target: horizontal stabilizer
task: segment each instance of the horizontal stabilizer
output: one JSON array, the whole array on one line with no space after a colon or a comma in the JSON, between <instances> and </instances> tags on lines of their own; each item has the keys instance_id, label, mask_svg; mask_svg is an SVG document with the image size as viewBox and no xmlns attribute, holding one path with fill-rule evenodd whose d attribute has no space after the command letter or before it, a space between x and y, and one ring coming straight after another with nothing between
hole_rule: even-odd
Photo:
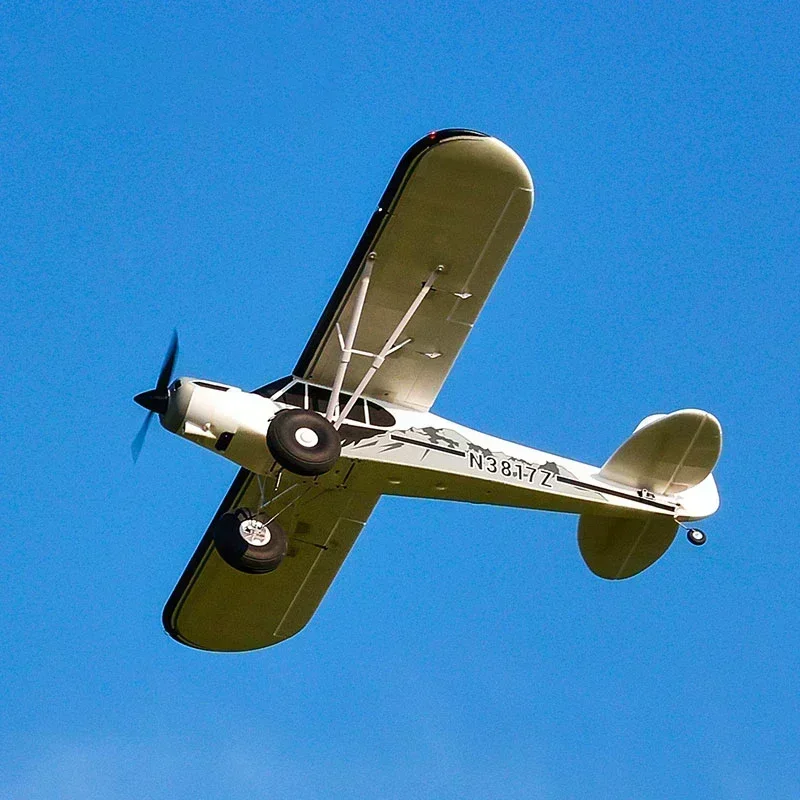
<instances>
[{"instance_id":1,"label":"horizontal stabilizer","mask_svg":"<svg viewBox=\"0 0 800 800\"><path fill-rule=\"evenodd\" d=\"M722 442L721 426L716 418L707 412L688 408L665 415L654 415L644 420L630 437L621 445L600 470L598 477L639 489L645 489L658 494L678 494L702 482L710 474L720 455Z\"/></svg>"},{"instance_id":2,"label":"horizontal stabilizer","mask_svg":"<svg viewBox=\"0 0 800 800\"><path fill-rule=\"evenodd\" d=\"M597 516L584 514L579 518L578 539L581 555L591 571L600 577L612 580L628 578L646 569L664 554L674 539L679 525L669 517L653 515L647 518L621 518Z\"/></svg>"}]
</instances>

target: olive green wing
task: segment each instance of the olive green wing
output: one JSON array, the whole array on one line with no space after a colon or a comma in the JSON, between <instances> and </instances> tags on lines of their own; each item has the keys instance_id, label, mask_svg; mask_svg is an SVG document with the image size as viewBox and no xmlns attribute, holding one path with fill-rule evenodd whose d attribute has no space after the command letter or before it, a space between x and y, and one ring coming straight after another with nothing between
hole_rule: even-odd
<instances>
[{"instance_id":1,"label":"olive green wing","mask_svg":"<svg viewBox=\"0 0 800 800\"><path fill-rule=\"evenodd\" d=\"M378 353L432 274L441 265L432 289L399 334L399 341L411 341L390 354L366 389L365 395L424 412L432 405L529 216L533 200L533 186L530 174L520 157L500 140L473 131L447 130L435 132L416 143L401 160L370 222L296 366L294 376L331 387L342 356L338 330L346 331L357 304L359 279L368 255L375 253L366 298L355 339L355 349L364 353ZM371 364L370 358L357 354L351 362L342 389L352 393Z\"/></svg>"},{"instance_id":2,"label":"olive green wing","mask_svg":"<svg viewBox=\"0 0 800 800\"><path fill-rule=\"evenodd\" d=\"M262 501L262 490L255 475L241 469L165 606L163 620L165 630L177 641L196 648L214 651L246 651L270 646L290 637L302 629L312 617L381 495L365 487L354 489L335 480L324 483L293 478L285 472L280 486L274 487L274 478L266 478L264 502L288 533L288 554L275 572L257 575L240 572L227 564L216 551L213 539L213 527L224 513L239 507L257 508ZM341 468L346 471L349 467L343 458Z\"/></svg>"}]
</instances>

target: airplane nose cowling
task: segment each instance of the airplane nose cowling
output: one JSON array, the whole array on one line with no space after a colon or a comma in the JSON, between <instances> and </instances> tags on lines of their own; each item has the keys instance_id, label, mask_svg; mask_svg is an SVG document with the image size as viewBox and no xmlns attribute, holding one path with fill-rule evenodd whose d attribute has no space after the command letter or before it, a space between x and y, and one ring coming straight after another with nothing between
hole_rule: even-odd
<instances>
[{"instance_id":1,"label":"airplane nose cowling","mask_svg":"<svg viewBox=\"0 0 800 800\"><path fill-rule=\"evenodd\" d=\"M185 421L194 387L194 385L190 379L184 377L177 380L173 383L169 392L167 408L160 418L161 423L164 428L177 434Z\"/></svg>"}]
</instances>

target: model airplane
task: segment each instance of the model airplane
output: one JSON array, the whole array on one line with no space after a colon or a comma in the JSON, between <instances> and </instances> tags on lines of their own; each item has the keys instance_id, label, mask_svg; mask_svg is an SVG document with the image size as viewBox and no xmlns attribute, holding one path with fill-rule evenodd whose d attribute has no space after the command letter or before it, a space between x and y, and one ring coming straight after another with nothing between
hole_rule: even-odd
<instances>
[{"instance_id":1,"label":"model airplane","mask_svg":"<svg viewBox=\"0 0 800 800\"><path fill-rule=\"evenodd\" d=\"M606 579L623 579L643 571L668 549L680 525L712 515L720 504L712 472L721 451L721 427L713 415L696 409L648 416L600 468L488 436L431 413L430 408L528 218L533 202L532 178L519 156L497 139L469 130L442 130L417 142L403 157L292 375L251 392L211 381L183 377L170 382L178 345L174 336L155 389L134 398L150 412L133 446L136 455L154 413L164 428L238 464L242 467L166 606L163 621L169 634L184 644L207 650L240 651L265 647L293 636L309 621L382 494L435 498L577 513L579 550L591 571ZM688 540L702 545L706 535L691 527Z\"/></svg>"}]
</instances>

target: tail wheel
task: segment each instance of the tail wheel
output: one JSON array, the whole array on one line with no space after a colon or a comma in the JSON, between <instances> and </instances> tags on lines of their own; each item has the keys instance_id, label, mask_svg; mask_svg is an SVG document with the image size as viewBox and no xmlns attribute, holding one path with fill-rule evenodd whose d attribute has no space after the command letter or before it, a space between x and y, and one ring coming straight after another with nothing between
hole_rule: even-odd
<instances>
[{"instance_id":1,"label":"tail wheel","mask_svg":"<svg viewBox=\"0 0 800 800\"><path fill-rule=\"evenodd\" d=\"M705 544L707 540L707 536L702 530L694 528L687 529L687 538L690 543L697 546L701 546Z\"/></svg>"},{"instance_id":2,"label":"tail wheel","mask_svg":"<svg viewBox=\"0 0 800 800\"><path fill-rule=\"evenodd\" d=\"M278 463L293 473L304 476L320 475L330 470L338 460L341 450L341 440L338 432L328 420L314 412L297 409L279 411L269 425L266 438L269 451Z\"/></svg>"},{"instance_id":3,"label":"tail wheel","mask_svg":"<svg viewBox=\"0 0 800 800\"><path fill-rule=\"evenodd\" d=\"M279 524L264 514L255 512L245 508L241 508L221 516L214 529L214 540L218 554L232 567L243 572L257 574L271 572L279 566L287 552L287 535Z\"/></svg>"}]
</instances>

